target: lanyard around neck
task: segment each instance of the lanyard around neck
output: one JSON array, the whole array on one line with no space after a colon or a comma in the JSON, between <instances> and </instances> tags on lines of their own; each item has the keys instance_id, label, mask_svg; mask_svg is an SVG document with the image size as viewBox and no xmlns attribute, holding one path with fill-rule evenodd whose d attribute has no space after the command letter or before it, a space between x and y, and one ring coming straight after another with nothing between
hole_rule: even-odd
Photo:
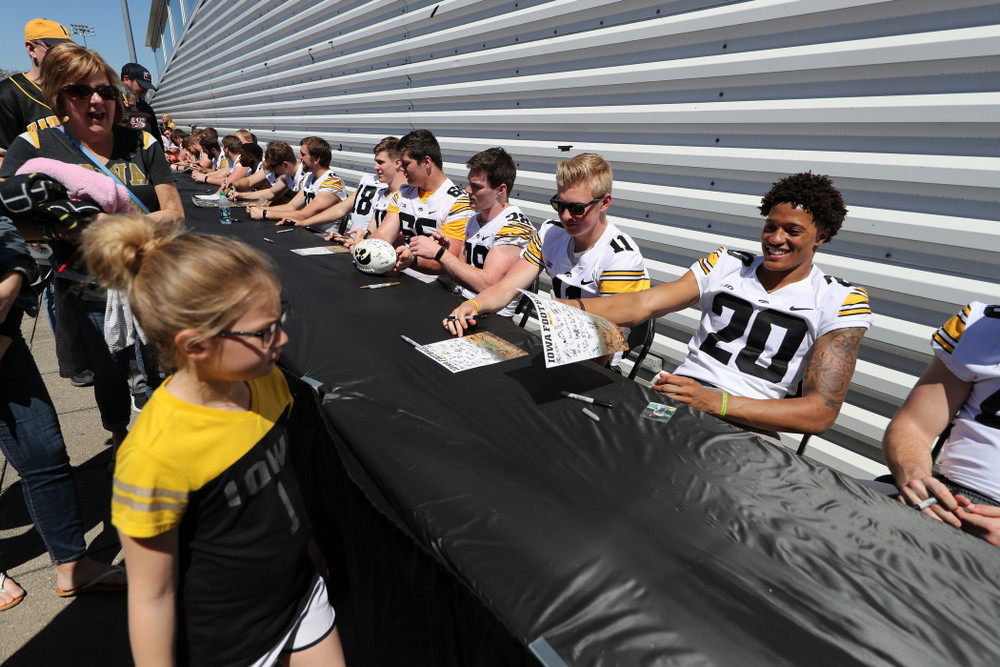
<instances>
[{"instance_id":1,"label":"lanyard around neck","mask_svg":"<svg viewBox=\"0 0 1000 667\"><path fill-rule=\"evenodd\" d=\"M150 215L150 210L141 202L121 179L107 168L94 153L87 148L76 138L60 126L58 129L64 132L68 139L101 171L120 185L125 188L128 193L133 204L146 215Z\"/></svg>"}]
</instances>

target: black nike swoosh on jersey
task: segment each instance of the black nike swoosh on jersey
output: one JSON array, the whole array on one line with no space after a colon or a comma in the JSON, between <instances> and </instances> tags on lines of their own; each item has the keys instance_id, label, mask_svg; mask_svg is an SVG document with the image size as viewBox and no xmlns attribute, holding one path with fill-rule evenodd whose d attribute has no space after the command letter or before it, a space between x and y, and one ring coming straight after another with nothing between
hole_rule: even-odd
<instances>
[{"instance_id":1,"label":"black nike swoosh on jersey","mask_svg":"<svg viewBox=\"0 0 1000 667\"><path fill-rule=\"evenodd\" d=\"M581 285L585 285L592 284L595 282L592 280L590 281L581 281Z\"/></svg>"},{"instance_id":2,"label":"black nike swoosh on jersey","mask_svg":"<svg viewBox=\"0 0 1000 667\"><path fill-rule=\"evenodd\" d=\"M814 310L814 308L810 307L801 307L791 306L788 308L792 311L797 311Z\"/></svg>"}]
</instances>

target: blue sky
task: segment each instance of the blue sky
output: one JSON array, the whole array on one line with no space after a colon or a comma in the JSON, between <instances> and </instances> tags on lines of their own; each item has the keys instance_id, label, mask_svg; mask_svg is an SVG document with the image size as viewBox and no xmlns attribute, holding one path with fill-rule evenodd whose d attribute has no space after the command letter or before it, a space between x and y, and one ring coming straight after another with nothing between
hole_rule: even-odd
<instances>
[{"instance_id":1,"label":"blue sky","mask_svg":"<svg viewBox=\"0 0 1000 667\"><path fill-rule=\"evenodd\" d=\"M60 22L69 29L71 24L93 25L96 35L86 38L87 47L96 50L117 72L129 59L129 55L121 0L91 0L87 2L55 0L44 0L37 5L23 1L16 2L4 0L4 18L0 32L0 67L23 72L31 67L24 45L24 25L33 18L46 18ZM158 80L158 74L152 50L145 46L151 0L127 0L138 62L150 70L155 84ZM74 40L83 45L84 37L74 34Z\"/></svg>"}]
</instances>

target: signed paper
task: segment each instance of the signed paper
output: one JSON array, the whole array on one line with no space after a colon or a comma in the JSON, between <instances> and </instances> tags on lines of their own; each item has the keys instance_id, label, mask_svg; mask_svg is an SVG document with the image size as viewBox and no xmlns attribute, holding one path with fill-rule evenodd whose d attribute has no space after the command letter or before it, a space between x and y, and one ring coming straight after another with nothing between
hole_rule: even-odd
<instances>
[{"instance_id":1,"label":"signed paper","mask_svg":"<svg viewBox=\"0 0 1000 667\"><path fill-rule=\"evenodd\" d=\"M292 252L302 256L323 255L336 254L350 252L347 248L340 246L321 246L319 247L292 249Z\"/></svg>"},{"instance_id":2,"label":"signed paper","mask_svg":"<svg viewBox=\"0 0 1000 667\"><path fill-rule=\"evenodd\" d=\"M511 359L526 355L525 351L489 332L482 332L458 338L451 338L446 340L417 347L419 351L436 361L449 370L454 373Z\"/></svg>"},{"instance_id":3,"label":"signed paper","mask_svg":"<svg viewBox=\"0 0 1000 667\"><path fill-rule=\"evenodd\" d=\"M579 361L592 359L628 349L628 345L619 327L605 319L533 293L521 290L533 303L540 323L546 367L550 368Z\"/></svg>"}]
</instances>

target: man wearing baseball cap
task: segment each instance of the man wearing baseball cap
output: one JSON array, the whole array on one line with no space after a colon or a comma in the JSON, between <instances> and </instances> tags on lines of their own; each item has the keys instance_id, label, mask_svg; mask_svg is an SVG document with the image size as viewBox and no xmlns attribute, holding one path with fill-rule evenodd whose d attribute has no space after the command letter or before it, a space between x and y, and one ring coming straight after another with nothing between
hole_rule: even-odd
<instances>
[{"instance_id":1,"label":"man wearing baseball cap","mask_svg":"<svg viewBox=\"0 0 1000 667\"><path fill-rule=\"evenodd\" d=\"M25 47L32 63L31 69L24 73L16 74L0 82L0 163L8 146L18 135L30 129L41 129L60 125L60 119L44 101L40 86L40 66L49 49L59 43L73 41L67 29L59 23L47 19L35 18L25 25Z\"/></svg>"},{"instance_id":2,"label":"man wearing baseball cap","mask_svg":"<svg viewBox=\"0 0 1000 667\"><path fill-rule=\"evenodd\" d=\"M144 67L137 63L128 63L121 68L121 81L131 87L135 92L138 98L136 106L140 114L149 114L149 125L152 129L151 133L162 143L163 141L157 123L157 117L152 107L144 100L148 90L155 90L150 72Z\"/></svg>"}]
</instances>

